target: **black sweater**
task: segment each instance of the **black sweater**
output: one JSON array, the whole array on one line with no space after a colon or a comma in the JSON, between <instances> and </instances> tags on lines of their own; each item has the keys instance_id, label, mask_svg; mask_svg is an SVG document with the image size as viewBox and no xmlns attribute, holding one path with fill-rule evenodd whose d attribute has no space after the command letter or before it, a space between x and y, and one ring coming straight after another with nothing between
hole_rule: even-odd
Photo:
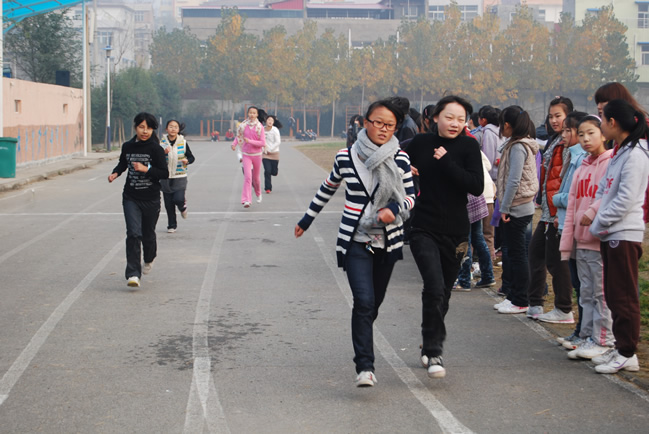
<instances>
[{"instance_id":1,"label":"black sweater","mask_svg":"<svg viewBox=\"0 0 649 434\"><path fill-rule=\"evenodd\" d=\"M432 133L416 135L408 145L407 152L410 157L411 165L418 169L420 192L416 200L414 216L412 222L412 227L428 232L456 236L468 235L470 228L467 210L467 193L477 196L482 195L484 188L484 176L479 143L469 136L459 136L454 139L446 139ZM434 151L439 147L444 147L448 153L438 160L434 158Z\"/></svg>"},{"instance_id":2,"label":"black sweater","mask_svg":"<svg viewBox=\"0 0 649 434\"><path fill-rule=\"evenodd\" d=\"M116 173L119 175L128 169L126 181L124 185L123 197L128 199L149 201L160 200L160 179L167 179L169 175L164 151L160 145L157 136L152 136L148 141L136 141L136 136L123 144L118 164L114 168L112 173ZM133 167L133 162L139 162L150 168L146 173L136 171Z\"/></svg>"}]
</instances>

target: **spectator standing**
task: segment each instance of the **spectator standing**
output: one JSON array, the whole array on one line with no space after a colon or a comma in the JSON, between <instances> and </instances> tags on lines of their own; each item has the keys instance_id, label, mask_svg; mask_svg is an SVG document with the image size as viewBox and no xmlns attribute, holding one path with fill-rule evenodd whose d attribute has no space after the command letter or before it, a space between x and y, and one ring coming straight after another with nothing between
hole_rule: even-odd
<instances>
[{"instance_id":1,"label":"spectator standing","mask_svg":"<svg viewBox=\"0 0 649 434\"><path fill-rule=\"evenodd\" d=\"M263 156L262 161L264 169L264 188L266 193L269 194L272 192L272 176L278 176L279 153L281 141L279 129L282 128L282 124L277 119L275 115L269 115L266 120L265 131L266 145Z\"/></svg>"}]
</instances>

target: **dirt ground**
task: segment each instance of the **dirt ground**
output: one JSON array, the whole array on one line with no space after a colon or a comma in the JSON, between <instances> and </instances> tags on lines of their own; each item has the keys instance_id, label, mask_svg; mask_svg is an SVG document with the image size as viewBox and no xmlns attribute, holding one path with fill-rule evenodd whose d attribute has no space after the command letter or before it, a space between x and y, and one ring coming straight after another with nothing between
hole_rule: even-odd
<instances>
[{"instance_id":1,"label":"dirt ground","mask_svg":"<svg viewBox=\"0 0 649 434\"><path fill-rule=\"evenodd\" d=\"M344 142L338 143L329 143L305 145L298 146L298 149L318 165L327 171L331 170L336 152L345 146ZM637 353L640 364L640 371L636 373L622 372L618 374L624 378L636 384L645 390L649 391L649 345L647 341L641 339ZM574 324L553 324L538 322L557 337L570 335L574 329ZM553 302L554 298L551 285L551 277L548 273L549 293L545 301L545 311L553 310ZM643 252L649 252L649 238L645 231L645 240L643 244ZM501 268L494 268L494 273L498 282L500 279ZM640 277L649 280L649 272L641 272ZM641 334L647 336L649 331L642 327ZM574 314L577 318L576 300L575 302ZM489 290L496 297L496 290Z\"/></svg>"}]
</instances>

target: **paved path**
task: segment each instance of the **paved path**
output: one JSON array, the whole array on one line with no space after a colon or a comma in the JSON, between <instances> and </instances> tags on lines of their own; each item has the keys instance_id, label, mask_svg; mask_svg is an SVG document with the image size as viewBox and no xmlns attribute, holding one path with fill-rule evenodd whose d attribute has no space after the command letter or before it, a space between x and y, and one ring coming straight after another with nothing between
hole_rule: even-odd
<instances>
[{"instance_id":1,"label":"paved path","mask_svg":"<svg viewBox=\"0 0 649 434\"><path fill-rule=\"evenodd\" d=\"M453 294L447 319L449 333L445 351L447 378L431 381L419 365L420 279L409 251L397 266L376 326L377 387L355 389L349 326L351 298L344 274L335 265L334 245L343 197L340 191L301 239L294 240L293 229L326 173L286 142L282 147L279 176L274 179L274 192L245 211L240 205L241 171L228 144L190 141L198 160L190 169L188 197L189 219L180 221L176 234L167 234L164 210L158 224L158 259L138 291L125 287L124 224L121 209L122 178L109 185L106 179L116 161L102 161L92 167L0 194L0 432L198 433L299 432L435 432L539 433L546 432L647 432L648 394L614 376L597 376L588 362L571 362L542 327L522 317L498 315L491 307L495 300L485 291Z\"/></svg>"}]
</instances>

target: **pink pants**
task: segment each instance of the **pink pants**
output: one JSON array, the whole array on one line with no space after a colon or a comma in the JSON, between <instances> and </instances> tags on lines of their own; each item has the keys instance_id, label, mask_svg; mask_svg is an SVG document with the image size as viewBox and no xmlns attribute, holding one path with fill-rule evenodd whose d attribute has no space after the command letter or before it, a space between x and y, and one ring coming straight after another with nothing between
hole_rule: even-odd
<instances>
[{"instance_id":1,"label":"pink pants","mask_svg":"<svg viewBox=\"0 0 649 434\"><path fill-rule=\"evenodd\" d=\"M241 199L241 203L252 202L251 193L251 184L254 188L256 196L261 196L261 188L260 177L262 169L262 156L260 155L255 156L243 155L242 160L244 175L244 180Z\"/></svg>"}]
</instances>

